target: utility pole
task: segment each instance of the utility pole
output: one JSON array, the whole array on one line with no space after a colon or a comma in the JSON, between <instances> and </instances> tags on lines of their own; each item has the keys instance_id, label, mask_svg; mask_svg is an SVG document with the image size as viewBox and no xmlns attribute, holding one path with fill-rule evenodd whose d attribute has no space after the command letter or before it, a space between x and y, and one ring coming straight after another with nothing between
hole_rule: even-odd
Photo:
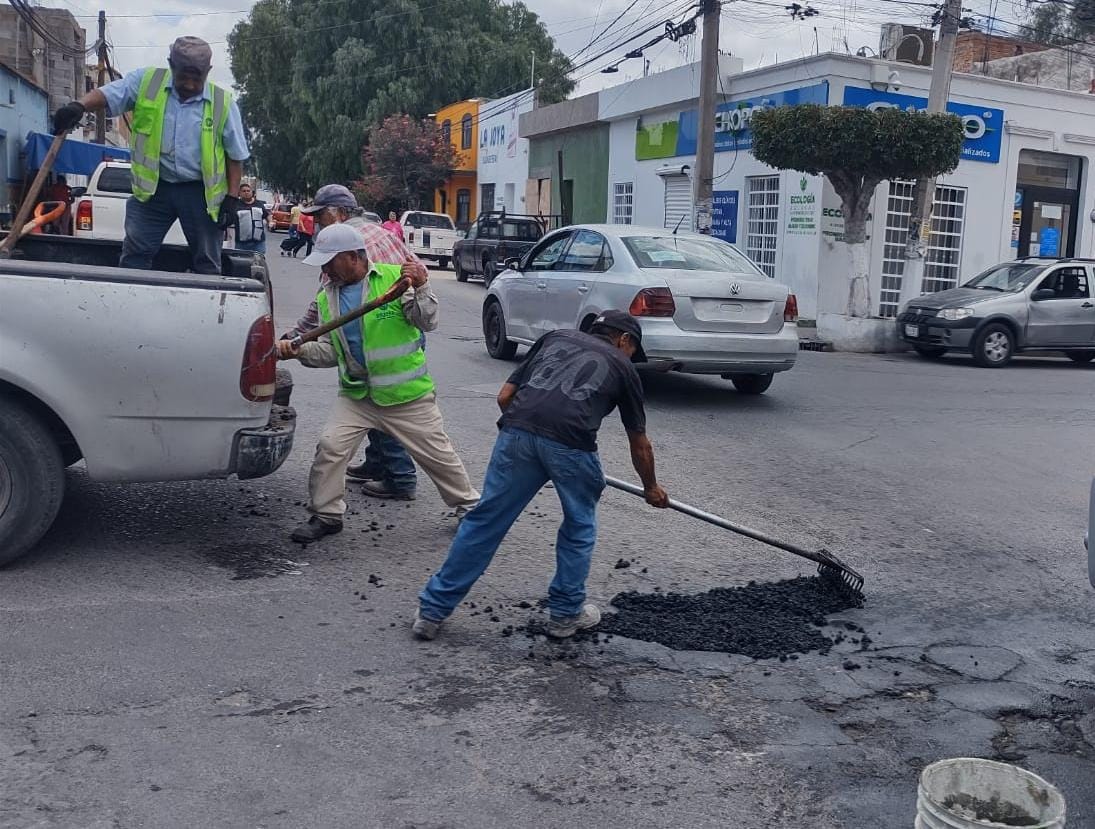
<instances>
[{"instance_id":1,"label":"utility pole","mask_svg":"<svg viewBox=\"0 0 1095 829\"><path fill-rule=\"evenodd\" d=\"M719 71L719 35L721 4L719 0L703 0L702 46L700 80L699 116L694 186L694 230L704 233L710 233L712 211L716 96Z\"/></svg>"},{"instance_id":2,"label":"utility pole","mask_svg":"<svg viewBox=\"0 0 1095 829\"><path fill-rule=\"evenodd\" d=\"M934 195L937 182L934 177L918 179L915 186L906 248L900 300L901 304L920 296L922 292L927 250L931 230ZM934 55L931 83L928 102L928 113L944 113L949 98L957 36L961 17L961 0L945 0L940 23L940 41Z\"/></svg>"},{"instance_id":3,"label":"utility pole","mask_svg":"<svg viewBox=\"0 0 1095 829\"><path fill-rule=\"evenodd\" d=\"M97 53L98 57L97 76L97 87L101 88L106 84L107 53L107 47L105 42L106 16L104 9L98 12L98 44ZM94 143L101 144L106 144L106 115L105 110L95 113L95 134Z\"/></svg>"}]
</instances>

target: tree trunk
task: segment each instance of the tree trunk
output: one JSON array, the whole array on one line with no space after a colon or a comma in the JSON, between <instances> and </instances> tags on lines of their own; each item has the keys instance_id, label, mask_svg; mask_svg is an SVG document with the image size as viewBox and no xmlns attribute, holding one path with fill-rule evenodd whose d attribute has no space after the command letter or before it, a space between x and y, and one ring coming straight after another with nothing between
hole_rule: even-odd
<instances>
[{"instance_id":1,"label":"tree trunk","mask_svg":"<svg viewBox=\"0 0 1095 829\"><path fill-rule=\"evenodd\" d=\"M866 243L870 203L879 180L870 178L858 179L836 172L827 174L842 201L842 211L845 217L844 240L848 248L852 262L852 272L849 276L846 312L848 316L863 318L871 316L870 279L869 258Z\"/></svg>"},{"instance_id":2,"label":"tree trunk","mask_svg":"<svg viewBox=\"0 0 1095 829\"><path fill-rule=\"evenodd\" d=\"M847 246L852 260L853 268L849 283L847 307L847 314L851 317L870 317L871 302L870 297L870 277L867 247L865 241L852 243L848 241Z\"/></svg>"}]
</instances>

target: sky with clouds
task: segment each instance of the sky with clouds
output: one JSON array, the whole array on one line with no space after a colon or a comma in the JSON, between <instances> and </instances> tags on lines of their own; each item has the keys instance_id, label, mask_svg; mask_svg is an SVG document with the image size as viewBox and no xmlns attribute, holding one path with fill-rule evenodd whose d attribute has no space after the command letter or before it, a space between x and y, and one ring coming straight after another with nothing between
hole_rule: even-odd
<instances>
[{"instance_id":1,"label":"sky with clouds","mask_svg":"<svg viewBox=\"0 0 1095 829\"><path fill-rule=\"evenodd\" d=\"M820 51L854 52L864 46L877 50L880 24L889 21L925 25L933 10L927 0L779 0L737 0L724 4L719 48L744 59L746 69L799 58ZM113 45L115 66L122 71L164 63L170 42L181 34L198 35L211 43L214 51L213 80L231 84L226 39L234 24L246 16L252 0L161 0L153 5L146 0L111 0L108 13L108 39ZM612 45L661 22L679 9L678 21L695 0L528 0L525 4L540 15L560 48L579 63L596 56ZM633 41L576 73L580 92L587 92L642 76L643 59L623 61L617 74L602 74L600 68L652 37L653 33ZM967 6L981 27L1012 35L1016 30L1018 0L967 0ZM652 73L699 59L699 35L675 43L664 41L646 51ZM88 31L88 42L94 41L98 6L90 0L49 0L40 5L65 6L73 12ZM812 6L819 13L804 20L793 20L785 7L791 2ZM607 36L590 44L622 12Z\"/></svg>"}]
</instances>

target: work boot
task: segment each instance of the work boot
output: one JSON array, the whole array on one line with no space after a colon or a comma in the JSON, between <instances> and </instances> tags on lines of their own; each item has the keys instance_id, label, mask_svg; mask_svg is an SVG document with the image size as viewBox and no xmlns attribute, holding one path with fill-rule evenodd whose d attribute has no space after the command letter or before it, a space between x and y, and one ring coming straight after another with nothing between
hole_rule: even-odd
<instances>
[{"instance_id":1,"label":"work boot","mask_svg":"<svg viewBox=\"0 0 1095 829\"><path fill-rule=\"evenodd\" d=\"M308 543L320 540L327 535L340 533L343 528L343 522L339 520L324 520L317 516L312 516L304 523L298 526L291 534L291 538L294 542L303 543Z\"/></svg>"},{"instance_id":2,"label":"work boot","mask_svg":"<svg viewBox=\"0 0 1095 829\"><path fill-rule=\"evenodd\" d=\"M363 483L361 492L368 496L381 499L411 501L416 499L416 490L412 489L402 491L394 490L386 481L368 480Z\"/></svg>"},{"instance_id":3,"label":"work boot","mask_svg":"<svg viewBox=\"0 0 1095 829\"><path fill-rule=\"evenodd\" d=\"M421 616L420 610L416 610L412 630L415 637L424 640L433 640L439 631L441 622L427 619Z\"/></svg>"},{"instance_id":4,"label":"work boot","mask_svg":"<svg viewBox=\"0 0 1095 829\"><path fill-rule=\"evenodd\" d=\"M562 639L571 637L579 630L595 627L601 620L601 612L595 605L586 603L583 607L580 614L567 617L552 617L547 625L546 633L553 638Z\"/></svg>"},{"instance_id":5,"label":"work boot","mask_svg":"<svg viewBox=\"0 0 1095 829\"><path fill-rule=\"evenodd\" d=\"M370 468L367 462L347 467L346 476L349 478L360 481L382 481L381 475Z\"/></svg>"}]
</instances>

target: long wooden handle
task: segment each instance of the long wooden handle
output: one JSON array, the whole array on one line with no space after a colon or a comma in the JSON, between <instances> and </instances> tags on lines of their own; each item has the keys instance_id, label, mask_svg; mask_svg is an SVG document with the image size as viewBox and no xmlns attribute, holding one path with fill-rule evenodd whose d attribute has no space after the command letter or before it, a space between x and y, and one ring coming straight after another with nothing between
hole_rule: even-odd
<instances>
[{"instance_id":1,"label":"long wooden handle","mask_svg":"<svg viewBox=\"0 0 1095 829\"><path fill-rule=\"evenodd\" d=\"M383 295L359 307L297 337L292 341L296 346L317 340L324 335L348 323L353 321L401 296L412 286L409 278L403 277L396 284Z\"/></svg>"},{"instance_id":2,"label":"long wooden handle","mask_svg":"<svg viewBox=\"0 0 1095 829\"><path fill-rule=\"evenodd\" d=\"M33 208L36 199L46 178L51 170L53 164L65 140L65 134L55 135L51 145L30 187L25 196L7 237L0 244L0 258L8 258L16 243L29 228L25 227L27 218Z\"/></svg>"}]
</instances>

